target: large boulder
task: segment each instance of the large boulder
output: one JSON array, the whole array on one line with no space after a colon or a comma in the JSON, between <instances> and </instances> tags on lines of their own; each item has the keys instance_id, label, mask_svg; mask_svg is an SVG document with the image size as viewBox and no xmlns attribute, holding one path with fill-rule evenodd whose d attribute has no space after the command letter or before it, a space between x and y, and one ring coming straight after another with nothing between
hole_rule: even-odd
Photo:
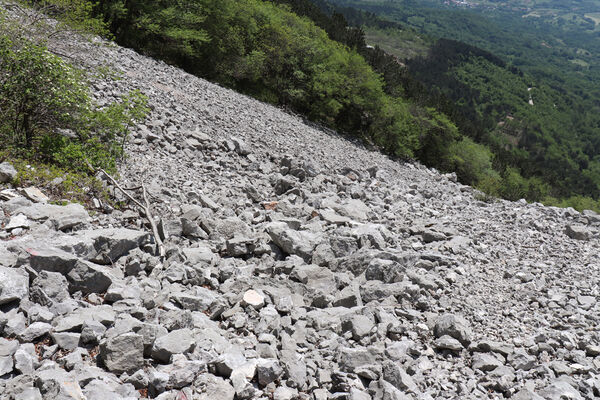
<instances>
[{"instance_id":1,"label":"large boulder","mask_svg":"<svg viewBox=\"0 0 600 400\"><path fill-rule=\"evenodd\" d=\"M27 274L24 270L11 268L0 267L0 305L8 303L17 300L25 299L28 297L29 289L29 278Z\"/></svg>"},{"instance_id":2,"label":"large boulder","mask_svg":"<svg viewBox=\"0 0 600 400\"><path fill-rule=\"evenodd\" d=\"M434 329L434 333L437 338L440 338L447 335L461 342L464 346L468 346L472 340L472 332L469 324L463 317L452 314L442 314L436 321Z\"/></svg>"},{"instance_id":3,"label":"large boulder","mask_svg":"<svg viewBox=\"0 0 600 400\"><path fill-rule=\"evenodd\" d=\"M311 261L313 251L318 243L320 238L317 234L307 231L297 231L289 228L287 224L283 222L273 222L267 226L266 230L269 235L275 244L279 247L286 253L300 256L307 262Z\"/></svg>"},{"instance_id":4,"label":"large boulder","mask_svg":"<svg viewBox=\"0 0 600 400\"><path fill-rule=\"evenodd\" d=\"M103 293L111 286L115 278L108 267L91 263L80 259L76 256L59 249L50 247L42 247L37 249L29 248L27 250L31 267L38 272L45 271L58 273L66 277L69 284L69 291L72 292L80 291L85 294L94 293Z\"/></svg>"},{"instance_id":5,"label":"large boulder","mask_svg":"<svg viewBox=\"0 0 600 400\"><path fill-rule=\"evenodd\" d=\"M4 163L0 163L0 183L4 183L12 181L15 177L16 177L17 173L16 169L10 164L6 162L2 162Z\"/></svg>"},{"instance_id":6,"label":"large boulder","mask_svg":"<svg viewBox=\"0 0 600 400\"><path fill-rule=\"evenodd\" d=\"M115 337L109 338L101 343L100 348L100 356L106 367L109 371L119 374L125 372L132 373L143 367L144 361L143 357L144 349L143 336L132 333L126 333Z\"/></svg>"},{"instance_id":7,"label":"large boulder","mask_svg":"<svg viewBox=\"0 0 600 400\"><path fill-rule=\"evenodd\" d=\"M112 264L122 256L127 254L131 250L138 248L150 240L150 234L143 231L134 230L123 228L105 228L78 232L78 236L84 240L92 240L95 253L89 255L87 259L95 263L102 264Z\"/></svg>"},{"instance_id":8,"label":"large boulder","mask_svg":"<svg viewBox=\"0 0 600 400\"><path fill-rule=\"evenodd\" d=\"M50 221L56 230L66 230L82 224L89 220L89 215L83 206L79 204L70 204L63 206L41 203L37 203L32 205L19 208L14 212L20 213L35 221Z\"/></svg>"}]
</instances>

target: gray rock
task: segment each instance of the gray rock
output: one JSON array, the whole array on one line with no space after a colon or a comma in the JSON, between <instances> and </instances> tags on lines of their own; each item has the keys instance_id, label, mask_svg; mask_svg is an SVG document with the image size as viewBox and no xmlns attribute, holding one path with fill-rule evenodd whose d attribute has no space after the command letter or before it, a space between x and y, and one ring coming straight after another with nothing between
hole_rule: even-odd
<instances>
[{"instance_id":1,"label":"gray rock","mask_svg":"<svg viewBox=\"0 0 600 400\"><path fill-rule=\"evenodd\" d=\"M567 382L558 380L554 382L539 392L541 397L547 400L582 400L585 398L576 389Z\"/></svg>"},{"instance_id":2,"label":"gray rock","mask_svg":"<svg viewBox=\"0 0 600 400\"><path fill-rule=\"evenodd\" d=\"M397 364L391 361L387 361L383 363L383 378L388 382L398 389L407 392L415 393L416 394L421 392L418 387L410 375L409 375Z\"/></svg>"},{"instance_id":3,"label":"gray rock","mask_svg":"<svg viewBox=\"0 0 600 400\"><path fill-rule=\"evenodd\" d=\"M12 355L10 356L0 356L0 376L7 374L12 372L14 367L14 363Z\"/></svg>"},{"instance_id":4,"label":"gray rock","mask_svg":"<svg viewBox=\"0 0 600 400\"><path fill-rule=\"evenodd\" d=\"M353 339L357 341L370 334L373 329L375 325L374 321L366 316L358 314L359 315L352 315L344 320L343 320L342 324L342 328L347 331L351 331Z\"/></svg>"},{"instance_id":5,"label":"gray rock","mask_svg":"<svg viewBox=\"0 0 600 400\"><path fill-rule=\"evenodd\" d=\"M522 349L518 349L508 355L507 360L515 369L527 371L535 367L537 363L537 359L534 357L528 354Z\"/></svg>"},{"instance_id":6,"label":"gray rock","mask_svg":"<svg viewBox=\"0 0 600 400\"><path fill-rule=\"evenodd\" d=\"M90 320L86 320L82 326L81 335L81 339L82 343L89 344L98 344L103 337L107 329L103 324L97 321Z\"/></svg>"},{"instance_id":7,"label":"gray rock","mask_svg":"<svg viewBox=\"0 0 600 400\"><path fill-rule=\"evenodd\" d=\"M518 392L512 397L515 400L545 400L540 396L531 390L527 389L523 389Z\"/></svg>"},{"instance_id":8,"label":"gray rock","mask_svg":"<svg viewBox=\"0 0 600 400\"><path fill-rule=\"evenodd\" d=\"M41 270L32 283L30 290L30 297L32 301L45 306L49 306L56 302L63 302L69 298L68 283L63 274L56 272L52 272Z\"/></svg>"},{"instance_id":9,"label":"gray rock","mask_svg":"<svg viewBox=\"0 0 600 400\"><path fill-rule=\"evenodd\" d=\"M480 370L485 372L494 370L496 368L503 365L503 364L498 358L486 353L474 353L472 361L472 368Z\"/></svg>"},{"instance_id":10,"label":"gray rock","mask_svg":"<svg viewBox=\"0 0 600 400\"><path fill-rule=\"evenodd\" d=\"M17 175L17 171L16 170L12 165L7 162L4 162L0 163L0 183L4 183L12 181Z\"/></svg>"},{"instance_id":11,"label":"gray rock","mask_svg":"<svg viewBox=\"0 0 600 400\"><path fill-rule=\"evenodd\" d=\"M83 393L79 384L70 374L63 370L59 369L49 369L36 372L35 385L41 393L44 399L69 400L83 400L86 398Z\"/></svg>"},{"instance_id":12,"label":"gray rock","mask_svg":"<svg viewBox=\"0 0 600 400\"><path fill-rule=\"evenodd\" d=\"M21 269L0 267L0 305L12 302L18 300L27 299L29 292L29 278L25 271Z\"/></svg>"},{"instance_id":13,"label":"gray rock","mask_svg":"<svg viewBox=\"0 0 600 400\"><path fill-rule=\"evenodd\" d=\"M586 226L580 225L571 224L566 226L565 232L571 239L586 241L590 239L592 235L590 230Z\"/></svg>"},{"instance_id":14,"label":"gray rock","mask_svg":"<svg viewBox=\"0 0 600 400\"><path fill-rule=\"evenodd\" d=\"M104 229L97 229L77 232L77 237L92 242L94 250L92 254L89 255L87 259L96 263L105 264L111 264L130 251L139 247L148 242L150 238L150 234L146 232L122 228L106 228Z\"/></svg>"},{"instance_id":15,"label":"gray rock","mask_svg":"<svg viewBox=\"0 0 600 400\"><path fill-rule=\"evenodd\" d=\"M170 377L169 374L155 370L151 370L148 375L149 387L149 392L152 397L156 397L167 389Z\"/></svg>"},{"instance_id":16,"label":"gray rock","mask_svg":"<svg viewBox=\"0 0 600 400\"><path fill-rule=\"evenodd\" d=\"M30 387L26 388L22 388L24 389L18 394L14 397L14 400L43 400L41 393L38 388Z\"/></svg>"},{"instance_id":17,"label":"gray rock","mask_svg":"<svg viewBox=\"0 0 600 400\"><path fill-rule=\"evenodd\" d=\"M36 322L31 324L23 331L19 333L18 337L21 342L31 342L38 338L47 334L52 329L52 325L42 322Z\"/></svg>"},{"instance_id":18,"label":"gray rock","mask_svg":"<svg viewBox=\"0 0 600 400\"><path fill-rule=\"evenodd\" d=\"M30 256L30 264L33 269L39 272L44 271L55 272L66 276L69 283L69 292L82 291L84 294L105 292L112 284L114 277L108 268L100 265L96 265L79 259L75 256L59 249L48 247L36 249L28 249Z\"/></svg>"},{"instance_id":19,"label":"gray rock","mask_svg":"<svg viewBox=\"0 0 600 400\"><path fill-rule=\"evenodd\" d=\"M241 352L230 351L221 355L215 360L214 364L219 375L224 377L229 378L233 371L238 368L246 364L246 359Z\"/></svg>"},{"instance_id":20,"label":"gray rock","mask_svg":"<svg viewBox=\"0 0 600 400\"><path fill-rule=\"evenodd\" d=\"M365 278L368 280L377 280L389 283L399 282L403 280L405 268L395 261L379 259L376 258L370 261L365 271Z\"/></svg>"},{"instance_id":21,"label":"gray rock","mask_svg":"<svg viewBox=\"0 0 600 400\"><path fill-rule=\"evenodd\" d=\"M153 358L161 362L168 363L170 360L172 355L177 354L185 354L193 350L195 342L192 332L188 329L178 329L156 339L152 348L152 358Z\"/></svg>"},{"instance_id":22,"label":"gray rock","mask_svg":"<svg viewBox=\"0 0 600 400\"><path fill-rule=\"evenodd\" d=\"M59 348L64 350L71 351L75 349L79 346L80 338L80 334L73 332L52 332L51 335L53 341Z\"/></svg>"},{"instance_id":23,"label":"gray rock","mask_svg":"<svg viewBox=\"0 0 600 400\"><path fill-rule=\"evenodd\" d=\"M358 368L370 365L376 365L379 361L379 353L373 348L366 348L362 347L352 348L345 347L340 349L338 353L338 358L337 360L341 370L348 372L355 372Z\"/></svg>"},{"instance_id":24,"label":"gray rock","mask_svg":"<svg viewBox=\"0 0 600 400\"><path fill-rule=\"evenodd\" d=\"M257 378L258 382L261 386L265 386L272 382L276 381L283 373L283 369L277 361L273 360L259 359L256 368Z\"/></svg>"},{"instance_id":25,"label":"gray rock","mask_svg":"<svg viewBox=\"0 0 600 400\"><path fill-rule=\"evenodd\" d=\"M28 375L33 373L38 362L38 357L35 351L34 344L28 343L23 345L16 351L14 355L15 369L22 374Z\"/></svg>"},{"instance_id":26,"label":"gray rock","mask_svg":"<svg viewBox=\"0 0 600 400\"><path fill-rule=\"evenodd\" d=\"M439 338L446 335L450 336L461 342L464 346L468 346L472 340L472 332L468 322L463 317L452 314L444 314L437 319L435 324L434 331L435 336Z\"/></svg>"},{"instance_id":27,"label":"gray rock","mask_svg":"<svg viewBox=\"0 0 600 400\"><path fill-rule=\"evenodd\" d=\"M194 385L198 388L198 394L194 396L194 400L213 400L217 399L221 400L233 400L236 394L234 388L226 381L222 378L209 374L201 374L195 381Z\"/></svg>"},{"instance_id":28,"label":"gray rock","mask_svg":"<svg viewBox=\"0 0 600 400\"><path fill-rule=\"evenodd\" d=\"M107 339L100 344L100 356L104 364L108 370L119 374L125 372L132 373L140 369L143 365L143 356L144 348L142 336L134 333L127 333L125 334Z\"/></svg>"},{"instance_id":29,"label":"gray rock","mask_svg":"<svg viewBox=\"0 0 600 400\"><path fill-rule=\"evenodd\" d=\"M460 341L448 335L445 335L440 337L434 341L434 348L441 351L443 350L447 350L455 352L461 352L464 348Z\"/></svg>"},{"instance_id":30,"label":"gray rock","mask_svg":"<svg viewBox=\"0 0 600 400\"><path fill-rule=\"evenodd\" d=\"M14 212L22 213L30 219L36 221L48 221L55 230L67 230L85 223L89 221L90 218L88 213L82 205L74 203L63 206L40 203L35 204L19 208Z\"/></svg>"},{"instance_id":31,"label":"gray rock","mask_svg":"<svg viewBox=\"0 0 600 400\"><path fill-rule=\"evenodd\" d=\"M298 231L289 229L285 223L281 222L275 222L268 225L266 229L273 242L286 253L301 256L308 264L312 258L312 253L317 244L318 244L319 236L311 232L305 231Z\"/></svg>"}]
</instances>

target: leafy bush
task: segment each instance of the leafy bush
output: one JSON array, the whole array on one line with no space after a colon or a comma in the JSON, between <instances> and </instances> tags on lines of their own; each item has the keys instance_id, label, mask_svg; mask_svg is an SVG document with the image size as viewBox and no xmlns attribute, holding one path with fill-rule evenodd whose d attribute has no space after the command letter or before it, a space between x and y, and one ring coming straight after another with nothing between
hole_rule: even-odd
<instances>
[{"instance_id":1,"label":"leafy bush","mask_svg":"<svg viewBox=\"0 0 600 400\"><path fill-rule=\"evenodd\" d=\"M475 143L472 139L465 137L461 141L450 144L448 151L449 157L447 161L449 163L446 167L446 169L455 171L461 182L472 185L484 184L484 192L497 195L497 191L494 187L500 179L500 175L492 168L492 153L486 146Z\"/></svg>"},{"instance_id":2,"label":"leafy bush","mask_svg":"<svg viewBox=\"0 0 600 400\"><path fill-rule=\"evenodd\" d=\"M87 171L89 162L94 166L114 171L116 159L123 156L123 149L129 128L136 121L142 119L147 111L145 97L139 92L130 93L117 102L100 109L92 103L85 75L82 71L53 54L44 46L18 35L0 34L0 137L4 147L14 155L51 162L72 170Z\"/></svg>"},{"instance_id":3,"label":"leafy bush","mask_svg":"<svg viewBox=\"0 0 600 400\"><path fill-rule=\"evenodd\" d=\"M58 57L51 54L45 47L24 39L15 40L3 34L0 38L0 119L5 126L4 138L15 147L32 149L35 133L41 130L51 131L61 127L74 126L85 111L90 99L82 82L83 74Z\"/></svg>"}]
</instances>

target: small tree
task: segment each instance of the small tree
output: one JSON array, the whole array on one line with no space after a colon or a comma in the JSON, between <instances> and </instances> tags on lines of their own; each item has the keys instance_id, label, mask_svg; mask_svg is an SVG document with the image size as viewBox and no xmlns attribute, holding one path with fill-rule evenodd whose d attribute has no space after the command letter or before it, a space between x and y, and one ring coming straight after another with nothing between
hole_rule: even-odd
<instances>
[{"instance_id":1,"label":"small tree","mask_svg":"<svg viewBox=\"0 0 600 400\"><path fill-rule=\"evenodd\" d=\"M37 133L53 131L59 128L75 128L79 117L86 112L90 102L82 72L78 70L51 53L44 47L22 38L14 39L6 35L0 35L0 118L4 126L3 139L17 148L32 149Z\"/></svg>"},{"instance_id":2,"label":"small tree","mask_svg":"<svg viewBox=\"0 0 600 400\"><path fill-rule=\"evenodd\" d=\"M42 159L72 170L87 171L87 162L91 162L93 166L113 171L118 158L123 156L123 150L129 130L135 122L143 119L148 111L146 97L137 90L125 95L119 100L100 109L92 103L85 73L47 50L45 46L36 43L22 36L14 34L15 30L7 29L11 34L0 34L0 138L5 148L30 158ZM0 28L4 26L0 20Z\"/></svg>"}]
</instances>

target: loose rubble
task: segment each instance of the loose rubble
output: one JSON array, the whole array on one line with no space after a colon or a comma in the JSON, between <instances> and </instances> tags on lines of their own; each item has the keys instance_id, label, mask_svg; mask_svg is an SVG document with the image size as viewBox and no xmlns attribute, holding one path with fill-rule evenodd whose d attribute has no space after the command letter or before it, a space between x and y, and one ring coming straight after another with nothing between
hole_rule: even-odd
<instances>
[{"instance_id":1,"label":"loose rubble","mask_svg":"<svg viewBox=\"0 0 600 400\"><path fill-rule=\"evenodd\" d=\"M457 183L454 175L444 175L415 163L401 163L329 131L310 126L296 117L117 46L100 46L73 36L49 44L88 68L107 65L122 75L123 80L94 80L94 96L101 105L137 88L148 96L152 111L146 122L135 127L120 174L125 187L146 184L168 254L163 260L155 255L152 236L133 205L117 211L103 205L89 211L78 205L55 206L34 189L0 198L0 399L135 399L139 398L227 400L432 399L592 399L600 397L600 255L598 248L600 217L594 213L500 200L485 203L477 191ZM11 188L11 166L0 164L0 190Z\"/></svg>"}]
</instances>

